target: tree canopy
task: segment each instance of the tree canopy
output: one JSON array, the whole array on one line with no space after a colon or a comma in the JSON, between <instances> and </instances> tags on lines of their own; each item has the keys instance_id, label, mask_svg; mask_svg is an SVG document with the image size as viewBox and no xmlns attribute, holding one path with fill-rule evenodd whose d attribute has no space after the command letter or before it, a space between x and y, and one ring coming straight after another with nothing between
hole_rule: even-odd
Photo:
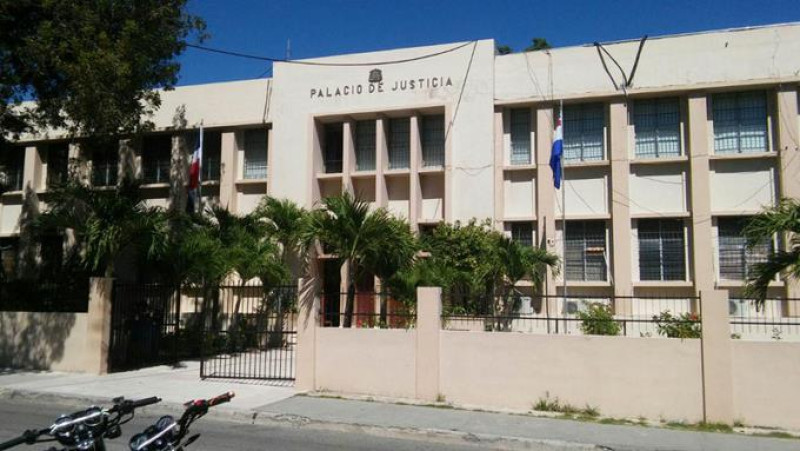
<instances>
[{"instance_id":1,"label":"tree canopy","mask_svg":"<svg viewBox=\"0 0 800 451\"><path fill-rule=\"evenodd\" d=\"M185 48L187 39L194 37L201 41L204 37L205 24L202 19L186 12L187 0L0 0L0 142L36 126L62 128L72 135L94 136L101 139L134 132L150 124L145 118L160 106L159 89L171 89L177 81L180 66L176 58ZM36 105L22 102L35 99Z\"/></svg>"}]
</instances>

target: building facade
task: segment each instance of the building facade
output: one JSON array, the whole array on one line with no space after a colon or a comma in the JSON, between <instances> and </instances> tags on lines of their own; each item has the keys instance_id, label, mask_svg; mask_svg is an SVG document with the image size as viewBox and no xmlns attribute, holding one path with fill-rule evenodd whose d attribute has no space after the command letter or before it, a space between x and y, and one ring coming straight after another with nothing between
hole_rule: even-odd
<instances>
[{"instance_id":1,"label":"building facade","mask_svg":"<svg viewBox=\"0 0 800 451\"><path fill-rule=\"evenodd\" d=\"M29 137L3 161L9 191L0 198L0 242L7 267L29 209L45 208L48 187L65 177L71 164L96 187L114 185L127 167L142 177L149 202L169 208L184 208L187 167L200 123L204 125L203 198L240 214L252 211L264 195L291 199L309 208L325 197L347 191L409 220L413 229L422 233L439 222L489 218L497 229L524 243L544 247L568 258L560 277L546 281L545 293L562 293L564 276L570 295L602 296L695 295L699 290L728 289L736 297L751 266L783 243L777 239L746 250L740 229L747 218L785 197L800 198L800 117L798 110L800 23L653 38L644 41L634 78L625 86L620 72L592 45L498 56L492 39L274 64L273 78L181 87L162 94L162 106L153 118L157 131L144 138L122 142L119 149L91 149L51 132ZM549 161L555 123L563 104L565 164L562 192L554 188ZM641 43L637 40L606 44L605 48L629 75ZM796 288L776 279L771 295L800 297Z\"/></svg>"}]
</instances>

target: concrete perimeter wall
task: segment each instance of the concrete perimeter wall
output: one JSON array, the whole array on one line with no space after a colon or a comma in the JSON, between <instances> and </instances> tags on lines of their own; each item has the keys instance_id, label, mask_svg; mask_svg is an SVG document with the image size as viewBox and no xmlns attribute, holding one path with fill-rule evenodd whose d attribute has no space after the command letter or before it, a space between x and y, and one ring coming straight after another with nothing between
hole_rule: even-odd
<instances>
[{"instance_id":1,"label":"concrete perimeter wall","mask_svg":"<svg viewBox=\"0 0 800 451\"><path fill-rule=\"evenodd\" d=\"M319 328L316 314L319 303L310 289L302 296L298 342L297 389L314 390L449 402L466 406L531 411L536 402L547 397L579 408L594 407L604 416L690 422L707 421L800 429L800 416L796 414L800 399L800 343L748 342L730 339L727 311L727 297L720 291L701 292L703 307L703 339L687 339L546 335L494 332L441 330L439 289L421 288L418 292L418 313L416 329L404 330Z\"/></svg>"},{"instance_id":2,"label":"concrete perimeter wall","mask_svg":"<svg viewBox=\"0 0 800 451\"><path fill-rule=\"evenodd\" d=\"M84 313L24 312L0 312L0 368L12 368L91 373L102 374L108 371L108 358L110 331L112 279L92 278L90 284L88 311Z\"/></svg>"},{"instance_id":3,"label":"concrete perimeter wall","mask_svg":"<svg viewBox=\"0 0 800 451\"><path fill-rule=\"evenodd\" d=\"M703 420L701 355L699 340L682 340L612 337L599 337L441 331L441 393L447 400L459 404L530 410L535 402L548 396L580 408L588 405L599 408L602 414L615 417L636 417L682 419L694 422Z\"/></svg>"}]
</instances>

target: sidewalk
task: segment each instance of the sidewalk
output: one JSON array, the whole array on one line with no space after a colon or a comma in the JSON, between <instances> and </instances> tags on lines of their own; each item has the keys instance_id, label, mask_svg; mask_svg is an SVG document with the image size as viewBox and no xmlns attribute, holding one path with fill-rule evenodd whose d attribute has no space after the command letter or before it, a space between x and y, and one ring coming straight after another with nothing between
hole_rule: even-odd
<instances>
[{"instance_id":1,"label":"sidewalk","mask_svg":"<svg viewBox=\"0 0 800 451\"><path fill-rule=\"evenodd\" d=\"M300 427L344 431L355 431L384 436L410 437L422 440L469 442L486 448L560 450L723 450L739 451L762 450L800 450L800 440L753 437L733 434L707 433L644 427L610 425L508 414L303 396L295 396L294 388L237 381L200 381L197 363L187 361L185 368L158 367L103 376L61 373L15 372L0 373L0 399L13 397L35 400L51 400L76 404L105 403L112 397L122 395L133 398L157 395L163 398L163 403L152 407L153 411L174 410L187 399L213 396L228 390L237 392L234 401L211 412L217 419L275 426Z\"/></svg>"}]
</instances>

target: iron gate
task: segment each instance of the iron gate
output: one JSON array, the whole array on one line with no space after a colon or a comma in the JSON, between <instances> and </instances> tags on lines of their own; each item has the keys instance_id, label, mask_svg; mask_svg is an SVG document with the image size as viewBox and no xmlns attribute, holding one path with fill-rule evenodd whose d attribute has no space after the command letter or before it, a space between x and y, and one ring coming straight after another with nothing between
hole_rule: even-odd
<instances>
[{"instance_id":1,"label":"iron gate","mask_svg":"<svg viewBox=\"0 0 800 451\"><path fill-rule=\"evenodd\" d=\"M111 329L109 349L109 371L128 370L168 363L174 363L178 360L180 323L180 292L175 286L156 284L131 284L115 283L113 288Z\"/></svg>"},{"instance_id":2,"label":"iron gate","mask_svg":"<svg viewBox=\"0 0 800 451\"><path fill-rule=\"evenodd\" d=\"M203 355L200 368L201 378L219 378L293 381L295 377L294 356L296 346L297 286L283 286L267 288L259 284L242 286L222 286L210 293L208 302L203 302L203 324L206 332L202 334Z\"/></svg>"}]
</instances>

